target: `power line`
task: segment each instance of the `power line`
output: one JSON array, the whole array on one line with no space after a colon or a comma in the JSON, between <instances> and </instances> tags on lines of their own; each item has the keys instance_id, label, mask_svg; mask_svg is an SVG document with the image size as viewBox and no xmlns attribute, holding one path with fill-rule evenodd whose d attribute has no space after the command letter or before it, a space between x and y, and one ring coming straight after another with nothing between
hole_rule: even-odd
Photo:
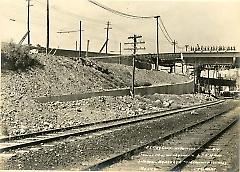
<instances>
[{"instance_id":1,"label":"power line","mask_svg":"<svg viewBox=\"0 0 240 172\"><path fill-rule=\"evenodd\" d=\"M160 21L167 35L171 41L172 43L173 41L166 29L166 27L165 27L161 18L160 16Z\"/></svg>"},{"instance_id":2,"label":"power line","mask_svg":"<svg viewBox=\"0 0 240 172\"><path fill-rule=\"evenodd\" d=\"M85 21L92 22L96 23L101 24L105 21L104 20L100 20L89 18L85 16L82 16L78 14L74 13L60 7L55 5L51 5L51 9L55 11L57 11L64 14L65 15L67 15L73 18L79 19L80 17L81 19L81 20ZM38 1L40 0L33 0L39 3L40 5L45 6L45 3L43 2Z\"/></svg>"},{"instance_id":3,"label":"power line","mask_svg":"<svg viewBox=\"0 0 240 172\"><path fill-rule=\"evenodd\" d=\"M52 8L59 11L60 12L66 12L63 14L66 14L76 18L79 17L83 17L81 16L76 14L62 9L55 6L51 6ZM78 30L72 30L74 31L69 30L71 31L60 31L56 33L65 33L78 32ZM41 5L45 5L45 3L43 2L38 1L40 0L33 0L35 1L41 4ZM121 28L120 32L121 31L122 33L124 29L125 31L125 28ZM101 21L99 20L93 20L98 23ZM171 43L172 41L167 38L165 38L169 40L167 41ZM147 38L150 39L151 39L152 43L154 40L151 38ZM162 28L161 27L162 32L164 32ZM128 34L131 32L127 32ZM116 27L118 27L117 24ZM166 30L166 29L164 26L165 30ZM167 36L165 35L164 35L165 37ZM142 16L137 16L140 17ZM91 18L90 20L92 20ZM162 24L162 21L161 22Z\"/></svg>"},{"instance_id":4,"label":"power line","mask_svg":"<svg viewBox=\"0 0 240 172\"><path fill-rule=\"evenodd\" d=\"M139 16L125 13L118 11L108 7L93 0L88 0L89 2L104 9L113 13L120 16L134 19L150 19L155 17L153 16Z\"/></svg>"},{"instance_id":5,"label":"power line","mask_svg":"<svg viewBox=\"0 0 240 172\"><path fill-rule=\"evenodd\" d=\"M162 32L167 41L171 44L172 44L172 42L167 36L164 31L160 25L159 23L158 25Z\"/></svg>"},{"instance_id":6,"label":"power line","mask_svg":"<svg viewBox=\"0 0 240 172\"><path fill-rule=\"evenodd\" d=\"M160 19L161 25L159 23L159 26L164 36L168 42L172 45L174 45L175 48L175 45L178 49L182 49L186 47L184 46L179 46L178 43L177 45L175 40L173 41L166 28L165 25L164 25L162 20L160 16ZM161 27L162 24L163 28Z\"/></svg>"}]
</instances>

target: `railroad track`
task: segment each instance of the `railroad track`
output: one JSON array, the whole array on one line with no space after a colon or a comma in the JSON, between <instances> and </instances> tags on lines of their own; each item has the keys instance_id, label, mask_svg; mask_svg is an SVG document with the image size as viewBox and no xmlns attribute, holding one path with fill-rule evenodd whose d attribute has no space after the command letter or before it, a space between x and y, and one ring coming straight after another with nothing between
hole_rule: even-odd
<instances>
[{"instance_id":1,"label":"railroad track","mask_svg":"<svg viewBox=\"0 0 240 172\"><path fill-rule=\"evenodd\" d=\"M124 118L98 122L87 124L68 127L43 131L27 134L0 138L0 153L29 146L32 146L45 143L54 141L66 138L73 136L79 136L93 133L106 130L137 123L149 120L151 120L172 115L177 114L183 112L187 112L192 111L196 109L203 108L219 104L224 102L224 99L219 101L211 102L183 108L179 109L174 109L163 111L144 114L136 116L128 117Z\"/></svg>"},{"instance_id":2,"label":"railroad track","mask_svg":"<svg viewBox=\"0 0 240 172\"><path fill-rule=\"evenodd\" d=\"M212 143L235 124L237 123L239 117L235 115L236 116L228 116L224 113L220 113L208 118L204 120L197 122L192 125L182 128L177 131L171 132L160 138L132 149L106 159L102 161L92 165L82 170L85 171L94 171L103 170L116 171L145 170L150 171L154 170L173 171L180 171L186 165L196 158L197 155L203 151Z\"/></svg>"}]
</instances>

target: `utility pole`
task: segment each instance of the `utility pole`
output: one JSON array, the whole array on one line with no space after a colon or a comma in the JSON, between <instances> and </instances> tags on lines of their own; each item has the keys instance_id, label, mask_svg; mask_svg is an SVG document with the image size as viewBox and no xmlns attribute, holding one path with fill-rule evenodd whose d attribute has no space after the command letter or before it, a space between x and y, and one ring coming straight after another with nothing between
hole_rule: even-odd
<instances>
[{"instance_id":1,"label":"utility pole","mask_svg":"<svg viewBox=\"0 0 240 172\"><path fill-rule=\"evenodd\" d=\"M79 57L81 57L81 20L79 23Z\"/></svg>"},{"instance_id":2,"label":"utility pole","mask_svg":"<svg viewBox=\"0 0 240 172\"><path fill-rule=\"evenodd\" d=\"M109 29L113 29L109 27L110 26L110 22L108 21L106 25L108 26L105 28L106 30L106 55L108 51L108 47L109 33Z\"/></svg>"},{"instance_id":3,"label":"utility pole","mask_svg":"<svg viewBox=\"0 0 240 172\"><path fill-rule=\"evenodd\" d=\"M173 51L175 55L176 52L176 45L177 43L175 39L172 43L173 45ZM176 70L175 61L173 67L174 68L174 72L176 72Z\"/></svg>"},{"instance_id":4,"label":"utility pole","mask_svg":"<svg viewBox=\"0 0 240 172\"><path fill-rule=\"evenodd\" d=\"M82 30L82 23L80 20L79 25L79 57L81 57L82 45L82 36L81 32L85 30Z\"/></svg>"},{"instance_id":5,"label":"utility pole","mask_svg":"<svg viewBox=\"0 0 240 172\"><path fill-rule=\"evenodd\" d=\"M120 56L122 54L121 49L122 49L121 46L121 42L120 44L119 50Z\"/></svg>"},{"instance_id":6,"label":"utility pole","mask_svg":"<svg viewBox=\"0 0 240 172\"><path fill-rule=\"evenodd\" d=\"M78 44L76 40L75 42L76 50L77 51Z\"/></svg>"},{"instance_id":7,"label":"utility pole","mask_svg":"<svg viewBox=\"0 0 240 172\"><path fill-rule=\"evenodd\" d=\"M87 46L86 55L86 59L88 57L89 45L90 40L87 40Z\"/></svg>"},{"instance_id":8,"label":"utility pole","mask_svg":"<svg viewBox=\"0 0 240 172\"><path fill-rule=\"evenodd\" d=\"M175 39L173 42L172 41L174 53L176 53L176 45L177 43Z\"/></svg>"},{"instance_id":9,"label":"utility pole","mask_svg":"<svg viewBox=\"0 0 240 172\"><path fill-rule=\"evenodd\" d=\"M49 45L49 0L47 0L47 37L46 50L46 55L48 53Z\"/></svg>"},{"instance_id":10,"label":"utility pole","mask_svg":"<svg viewBox=\"0 0 240 172\"><path fill-rule=\"evenodd\" d=\"M28 11L27 9L28 12L27 23L28 37L28 45L30 45L30 0L26 0L28 1L28 9L27 7Z\"/></svg>"},{"instance_id":11,"label":"utility pole","mask_svg":"<svg viewBox=\"0 0 240 172\"><path fill-rule=\"evenodd\" d=\"M85 30L80 29L82 28L81 20L79 23L79 30L75 30L65 31L59 31L56 33L63 34L68 34L72 33L79 32L79 54L78 52L80 58L81 56L82 46L81 48L82 44L82 36L81 32ZM76 44L76 52L77 50L77 42Z\"/></svg>"},{"instance_id":12,"label":"utility pole","mask_svg":"<svg viewBox=\"0 0 240 172\"><path fill-rule=\"evenodd\" d=\"M161 16L155 16L154 19L155 17L157 22L156 23L156 33L157 47L157 58L156 65L155 69L158 70L159 64L159 26L158 28L159 22L159 17Z\"/></svg>"},{"instance_id":13,"label":"utility pole","mask_svg":"<svg viewBox=\"0 0 240 172\"><path fill-rule=\"evenodd\" d=\"M207 65L208 79L208 92L209 98L211 93L210 88L210 65Z\"/></svg>"},{"instance_id":14,"label":"utility pole","mask_svg":"<svg viewBox=\"0 0 240 172\"><path fill-rule=\"evenodd\" d=\"M197 69L196 56L194 59L194 67L193 71L194 77L193 75L194 79L193 77L194 81L194 95L196 92L196 79L197 81L196 76L196 67Z\"/></svg>"},{"instance_id":15,"label":"utility pole","mask_svg":"<svg viewBox=\"0 0 240 172\"><path fill-rule=\"evenodd\" d=\"M142 41L138 42L137 41L138 38L142 38L142 36L138 36L134 34L134 36L131 36L127 38L129 39L133 39L133 43L123 43L126 44L133 44L133 48L127 48L124 50L133 50L132 67L133 65L132 80L132 86L130 92L133 98L134 98L135 93L134 90L135 73L135 63L136 51L141 49L145 49L145 47L143 48L137 48L137 44L142 44L146 43Z\"/></svg>"},{"instance_id":16,"label":"utility pole","mask_svg":"<svg viewBox=\"0 0 240 172\"><path fill-rule=\"evenodd\" d=\"M185 45L185 50L187 53L189 45Z\"/></svg>"}]
</instances>

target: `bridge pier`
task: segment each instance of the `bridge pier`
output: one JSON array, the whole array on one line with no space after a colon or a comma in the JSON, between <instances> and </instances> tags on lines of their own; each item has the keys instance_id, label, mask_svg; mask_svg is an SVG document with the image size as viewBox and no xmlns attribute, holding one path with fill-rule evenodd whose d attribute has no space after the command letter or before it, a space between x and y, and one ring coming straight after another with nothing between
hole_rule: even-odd
<instances>
[{"instance_id":1,"label":"bridge pier","mask_svg":"<svg viewBox=\"0 0 240 172\"><path fill-rule=\"evenodd\" d=\"M228 69L231 68L231 64L229 67L229 65L211 64L204 64L206 65L201 64L197 66L196 71L196 84L200 86L198 87L197 85L198 92L204 92L209 94L215 94L215 96L219 96L220 95L220 91L223 90L223 86L228 87L226 88L230 91L232 91L236 89L236 80L232 79L226 79L222 78L219 72L220 67L224 69ZM205 77L203 76L201 76L201 72L205 70L203 69L207 70L205 73Z\"/></svg>"}]
</instances>

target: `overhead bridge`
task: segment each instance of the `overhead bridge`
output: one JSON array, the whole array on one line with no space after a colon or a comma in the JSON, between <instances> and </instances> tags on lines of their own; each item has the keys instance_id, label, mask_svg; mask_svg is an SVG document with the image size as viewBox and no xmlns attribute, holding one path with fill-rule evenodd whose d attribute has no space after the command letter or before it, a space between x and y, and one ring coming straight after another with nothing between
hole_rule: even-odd
<instances>
[{"instance_id":1,"label":"overhead bridge","mask_svg":"<svg viewBox=\"0 0 240 172\"><path fill-rule=\"evenodd\" d=\"M175 53L162 53L159 55L160 59L172 61L178 62L177 61L181 60L186 64L194 65L197 64L227 64L238 65L239 67L240 57L240 52L234 52L231 51L227 52L193 52ZM157 57L157 55L153 55L156 57Z\"/></svg>"},{"instance_id":2,"label":"overhead bridge","mask_svg":"<svg viewBox=\"0 0 240 172\"><path fill-rule=\"evenodd\" d=\"M160 53L159 56L159 65L166 66L172 66L176 63L183 63L187 65L193 65L191 66L202 64L218 64L233 65L239 67L240 65L240 52L236 52L231 51L227 52L195 52L173 53ZM113 56L93 57L89 58L92 59L106 62L111 63L120 63L128 65L132 65L132 55L117 55ZM136 60L142 64L156 64L157 56L157 54L138 54L136 58Z\"/></svg>"},{"instance_id":3,"label":"overhead bridge","mask_svg":"<svg viewBox=\"0 0 240 172\"><path fill-rule=\"evenodd\" d=\"M188 65L203 64L227 64L236 65L238 68L240 65L240 52L232 51L211 51L213 52L207 51L198 52L200 51L196 52L192 52L174 53L160 53L159 56L159 65L168 66L172 66L176 63L184 63ZM88 52L88 57L90 56L89 60L90 59L110 63L119 63L127 65L132 65L132 55L119 55L100 53ZM157 54L152 54L148 53L150 54L138 54L136 59L138 64L136 65L140 68L145 68L149 69L151 68L151 64L156 64ZM74 57L78 57L79 53L78 51L70 50L58 49L55 51L55 55L67 56ZM42 46L40 49L39 47L39 52L44 52L45 50ZM86 52L82 52L82 56L84 57Z\"/></svg>"}]
</instances>

